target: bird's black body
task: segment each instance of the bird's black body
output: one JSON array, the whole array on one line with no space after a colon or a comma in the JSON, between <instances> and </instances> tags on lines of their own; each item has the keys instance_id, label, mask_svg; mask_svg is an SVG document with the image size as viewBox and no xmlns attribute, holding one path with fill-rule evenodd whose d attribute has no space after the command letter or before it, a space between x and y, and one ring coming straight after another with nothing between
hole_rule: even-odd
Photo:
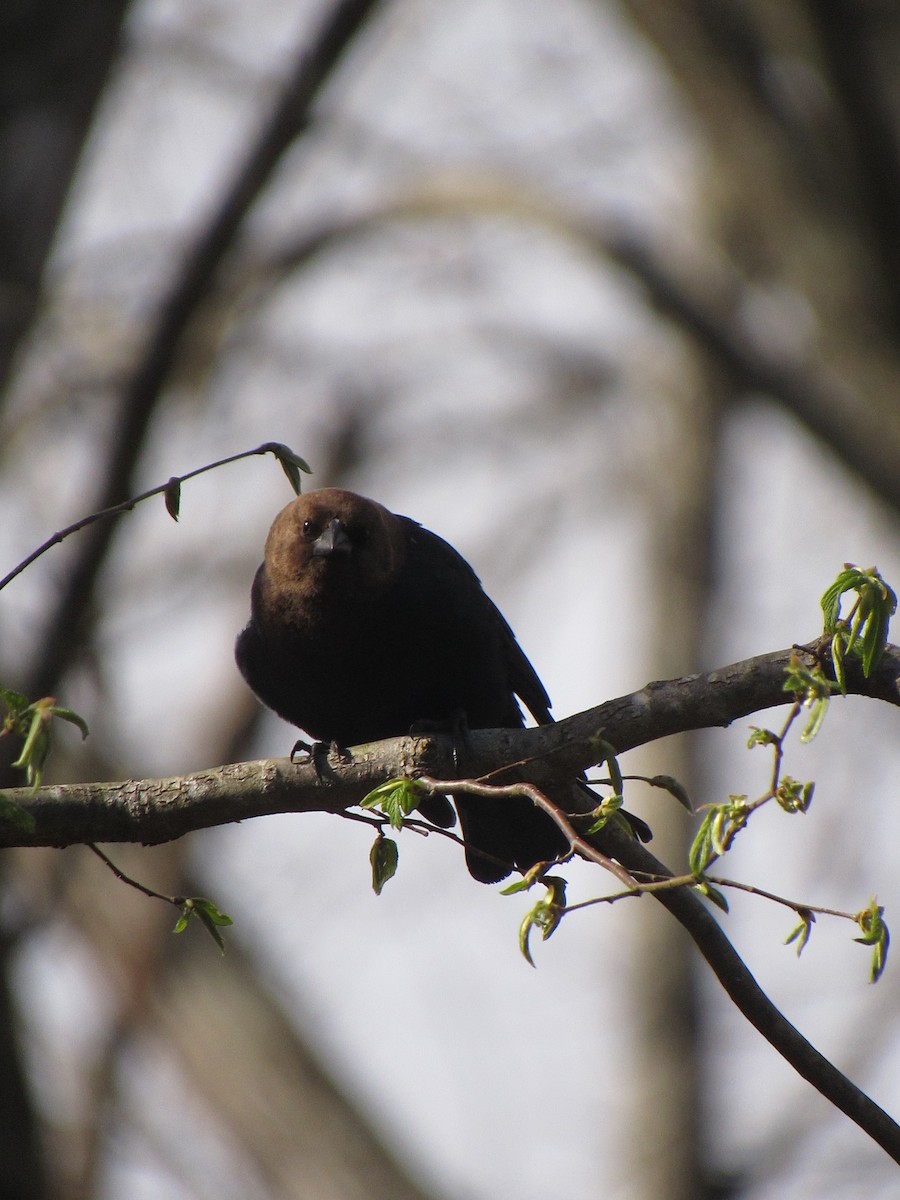
<instances>
[{"instance_id":1,"label":"bird's black body","mask_svg":"<svg viewBox=\"0 0 900 1200\"><path fill-rule=\"evenodd\" d=\"M472 568L449 544L408 518L391 514L378 504L340 489L324 489L299 497L275 519L252 591L251 620L237 640L236 659L250 686L270 708L317 739L347 746L408 733L412 727L463 720L469 728L519 727L524 723L517 695L540 724L550 722L549 698L501 613L484 592ZM455 799L467 845L467 861L473 877L489 883L504 878L514 864L522 870L567 850L567 842L553 821L527 800L459 798Z\"/></svg>"}]
</instances>

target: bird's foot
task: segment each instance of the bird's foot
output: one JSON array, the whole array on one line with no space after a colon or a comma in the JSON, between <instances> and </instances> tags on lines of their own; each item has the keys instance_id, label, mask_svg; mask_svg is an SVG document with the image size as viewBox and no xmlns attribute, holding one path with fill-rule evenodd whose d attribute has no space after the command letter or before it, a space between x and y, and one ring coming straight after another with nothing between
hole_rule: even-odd
<instances>
[{"instance_id":1,"label":"bird's foot","mask_svg":"<svg viewBox=\"0 0 900 1200\"><path fill-rule=\"evenodd\" d=\"M351 757L347 749L334 740L328 743L321 741L317 741L310 744L301 739L294 743L290 756L291 762L304 764L309 763L313 765L319 783L323 783L326 776L331 770L331 761L332 757L340 761L349 761Z\"/></svg>"}]
</instances>

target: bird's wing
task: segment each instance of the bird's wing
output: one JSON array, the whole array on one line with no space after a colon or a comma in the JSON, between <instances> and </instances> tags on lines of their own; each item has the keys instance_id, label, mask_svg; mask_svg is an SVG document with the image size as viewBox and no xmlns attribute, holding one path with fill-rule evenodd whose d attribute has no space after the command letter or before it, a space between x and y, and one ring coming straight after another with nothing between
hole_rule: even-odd
<instances>
[{"instance_id":1,"label":"bird's wing","mask_svg":"<svg viewBox=\"0 0 900 1200\"><path fill-rule=\"evenodd\" d=\"M553 718L550 712L550 699L537 673L520 646L508 622L484 590L478 576L468 562L446 541L409 518L401 518L414 528L413 542L428 547L428 558L431 566L450 573L458 584L463 580L472 602L484 615L484 620L495 629L501 646L510 694L518 697L539 724L553 723Z\"/></svg>"}]
</instances>

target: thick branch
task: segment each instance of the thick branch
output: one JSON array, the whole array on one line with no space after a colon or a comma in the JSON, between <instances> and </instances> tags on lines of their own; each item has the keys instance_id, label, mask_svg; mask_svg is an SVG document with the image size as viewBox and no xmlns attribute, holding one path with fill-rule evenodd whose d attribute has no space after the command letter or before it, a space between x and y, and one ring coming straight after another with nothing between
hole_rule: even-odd
<instances>
[{"instance_id":1,"label":"thick branch","mask_svg":"<svg viewBox=\"0 0 900 1200\"><path fill-rule=\"evenodd\" d=\"M654 892L654 897L683 925L739 1010L762 1035L812 1086L874 1139L895 1161L900 1162L900 1128L893 1119L814 1047L782 1014L761 988L704 903L689 889ZM601 833L599 840L606 854L614 857L631 871L667 876L670 872L644 846L609 827Z\"/></svg>"},{"instance_id":2,"label":"thick branch","mask_svg":"<svg viewBox=\"0 0 900 1200\"><path fill-rule=\"evenodd\" d=\"M499 781L513 774L535 781L568 779L604 756L597 739L610 743L620 752L673 733L725 724L754 712L784 703L783 675L793 651L785 650L731 665L719 671L656 683L554 725L530 730L471 731L461 746L448 737L408 737L358 747L333 764L324 782L311 764L295 764L286 759L236 764L173 779L46 787L32 794L22 789L8 794L32 815L35 829L27 833L8 820L0 828L0 845L61 845L90 841L165 842L197 829L266 814L320 810L336 811L357 803L376 783L398 775L429 775L447 778L477 775ZM764 994L706 906L687 888L659 892L654 895L687 930L738 1008L797 1072L871 1136L896 1161L900 1162L900 1129L888 1115L807 1042ZM900 649L890 647L868 681L858 669L848 671L848 690L900 705ZM667 876L671 872L639 844L609 826L596 837L601 851L631 871ZM816 647L803 650L812 657Z\"/></svg>"},{"instance_id":3,"label":"thick branch","mask_svg":"<svg viewBox=\"0 0 900 1200\"><path fill-rule=\"evenodd\" d=\"M784 672L793 652L787 649L729 665L716 671L648 684L645 688L550 725L534 729L471 731L460 745L448 736L398 738L355 748L344 759L333 762L327 778L320 781L312 765L276 760L227 765L180 778L47 786L36 792L17 788L6 793L33 817L34 828L26 831L10 821L0 824L0 846L60 846L90 842L137 842L148 844L172 840L195 830L273 813L340 810L354 805L377 784L398 775L428 775L439 778L489 777L501 783L499 772L515 767L517 776L543 786L556 779L573 777L602 759L598 738L612 745L618 754L674 733L726 725L749 714L788 702L783 690ZM890 647L869 679L850 664L847 690L900 705L900 648Z\"/></svg>"}]
</instances>

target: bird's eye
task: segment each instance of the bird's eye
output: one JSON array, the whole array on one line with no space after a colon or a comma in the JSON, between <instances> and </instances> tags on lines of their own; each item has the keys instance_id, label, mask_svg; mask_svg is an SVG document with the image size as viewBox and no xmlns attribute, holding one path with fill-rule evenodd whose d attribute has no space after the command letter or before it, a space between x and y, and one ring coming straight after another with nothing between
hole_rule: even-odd
<instances>
[{"instance_id":1,"label":"bird's eye","mask_svg":"<svg viewBox=\"0 0 900 1200\"><path fill-rule=\"evenodd\" d=\"M305 519L302 526L302 532L303 536L309 538L316 535L316 529L313 521L309 519Z\"/></svg>"}]
</instances>

